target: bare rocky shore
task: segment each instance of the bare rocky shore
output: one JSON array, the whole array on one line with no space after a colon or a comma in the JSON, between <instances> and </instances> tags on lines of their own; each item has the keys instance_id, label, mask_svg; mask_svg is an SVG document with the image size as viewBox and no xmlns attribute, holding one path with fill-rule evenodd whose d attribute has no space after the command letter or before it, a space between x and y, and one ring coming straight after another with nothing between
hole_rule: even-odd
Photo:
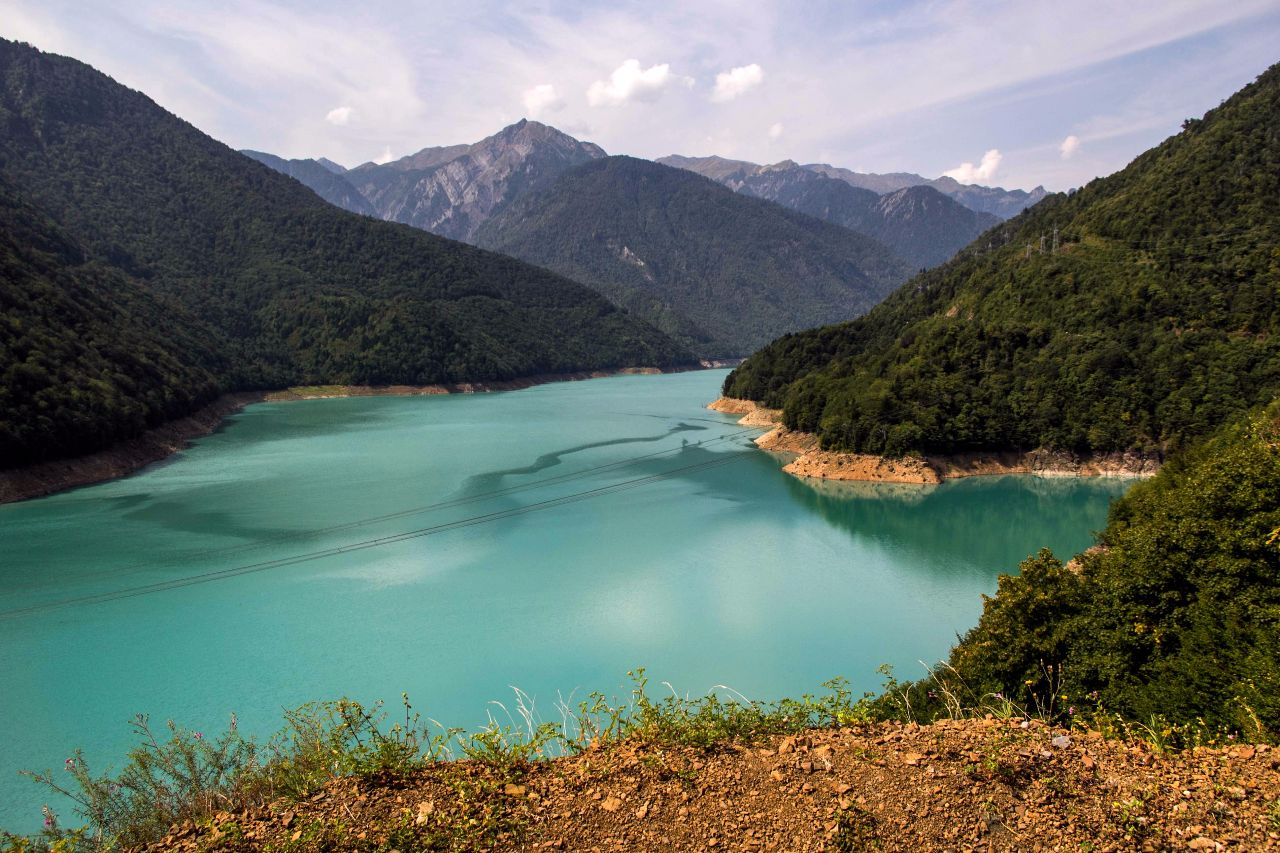
<instances>
[{"instance_id":1,"label":"bare rocky shore","mask_svg":"<svg viewBox=\"0 0 1280 853\"><path fill-rule=\"evenodd\" d=\"M15 502L126 476L182 450L193 440L216 430L226 418L253 403L364 396L409 396L518 390L556 381L574 381L619 375L660 374L662 370L650 366L615 370L539 375L503 381L417 386L377 386L333 385L300 387L271 392L249 392L228 394L189 416L166 423L137 437L93 454L0 471L0 504Z\"/></svg>"},{"instance_id":2,"label":"bare rocky shore","mask_svg":"<svg viewBox=\"0 0 1280 853\"><path fill-rule=\"evenodd\" d=\"M873 455L821 450L816 435L790 430L781 424L781 411L763 407L752 401L728 398L721 398L708 405L708 409L741 416L739 423L746 426L771 427L770 431L756 439L757 446L766 451L795 455L782 470L797 477L836 480L935 485L945 479L982 475L1031 474L1047 477L1109 476L1114 477L1144 477L1154 475L1160 466L1160 460L1134 453L1114 453L1084 457L1061 451L1041 450L987 454L960 454L945 456L890 458Z\"/></svg>"}]
</instances>

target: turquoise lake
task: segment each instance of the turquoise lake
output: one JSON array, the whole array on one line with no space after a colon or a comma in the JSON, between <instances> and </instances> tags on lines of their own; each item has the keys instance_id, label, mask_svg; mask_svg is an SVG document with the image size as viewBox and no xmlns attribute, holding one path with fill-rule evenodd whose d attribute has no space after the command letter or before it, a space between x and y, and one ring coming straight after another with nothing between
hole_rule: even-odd
<instances>
[{"instance_id":1,"label":"turquoise lake","mask_svg":"<svg viewBox=\"0 0 1280 853\"><path fill-rule=\"evenodd\" d=\"M975 622L998 577L1043 546L1065 556L1087 547L1126 481L979 477L929 488L806 483L781 473L779 460L750 445L759 433L703 407L717 395L725 370L549 384L515 392L476 395L335 399L251 406L188 450L131 477L0 509L0 826L19 831L38 829L42 801L72 819L72 809L16 773L20 768L58 768L77 746L96 769L117 765L132 743L127 721L138 711L214 733L236 712L243 730L266 736L279 727L282 708L343 695L396 702L403 691L429 716L452 725L477 726L496 699L511 705L513 685L533 696L544 719L559 720L555 699L597 690L625 697L628 669L646 666L652 682L697 695L724 684L751 698L770 699L817 691L824 680L843 674L857 691L879 687L878 664L891 663L902 677L916 677Z\"/></svg>"}]
</instances>

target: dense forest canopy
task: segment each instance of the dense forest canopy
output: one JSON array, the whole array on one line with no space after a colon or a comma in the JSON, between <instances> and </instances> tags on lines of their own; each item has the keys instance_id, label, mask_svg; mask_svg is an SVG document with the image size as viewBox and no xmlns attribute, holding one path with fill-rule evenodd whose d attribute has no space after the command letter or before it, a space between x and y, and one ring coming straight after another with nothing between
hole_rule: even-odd
<instances>
[{"instance_id":1,"label":"dense forest canopy","mask_svg":"<svg viewBox=\"0 0 1280 853\"><path fill-rule=\"evenodd\" d=\"M1278 65L1204 117L1108 178L1097 179L1075 193L1053 196L983 235L947 264L917 276L865 317L843 324L782 337L751 357L725 383L725 393L783 407L787 426L817 433L826 448L888 454L1047 447L1085 452L1135 449L1159 453L1182 446L1247 408L1268 401L1280 391L1280 70Z\"/></svg>"},{"instance_id":2,"label":"dense forest canopy","mask_svg":"<svg viewBox=\"0 0 1280 853\"><path fill-rule=\"evenodd\" d=\"M547 189L522 195L478 230L476 243L546 267L590 285L679 338L704 356L733 356L745 354L781 333L862 314L908 277L912 268L875 240L760 199L743 196L691 172L633 158L614 155L571 168Z\"/></svg>"},{"instance_id":3,"label":"dense forest canopy","mask_svg":"<svg viewBox=\"0 0 1280 853\"><path fill-rule=\"evenodd\" d=\"M220 393L219 376L228 368L209 329L171 301L165 300L110 266L90 259L76 242L28 203L0 176L0 460L10 463L45 459L51 450L82 452L108 446L211 401Z\"/></svg>"},{"instance_id":4,"label":"dense forest canopy","mask_svg":"<svg viewBox=\"0 0 1280 853\"><path fill-rule=\"evenodd\" d=\"M518 261L415 230L336 210L298 183L228 148L85 64L0 39L0 177L5 178L5 262L13 272L1 282L6 308L3 348L0 468L99 449L163 417L185 414L218 390L269 388L311 383L408 384L506 379L529 375L637 365L669 366L694 362L693 354L647 323L625 313L585 286ZM27 252L24 233L34 228L58 235L65 252ZM24 419L35 410L56 409L61 429L36 430ZM119 367L124 349L134 349L154 370ZM106 327L89 322L103 311L89 308L91 298L108 305L115 318ZM59 346L77 341L89 350L60 366ZM66 312L45 310L51 299L71 305ZM34 301L35 281L51 295ZM146 346L125 347L129 334ZM103 330L122 328L118 342Z\"/></svg>"},{"instance_id":5,"label":"dense forest canopy","mask_svg":"<svg viewBox=\"0 0 1280 853\"><path fill-rule=\"evenodd\" d=\"M1184 725L1198 720L1257 737L1275 737L1280 728L1280 530L1280 403L1239 419L1191 451L1178 455L1153 479L1136 486L1114 505L1099 548L1080 556L1077 570L1045 552L1022 563L1020 575L1001 577L998 594L986 602L980 622L958 644L938 678L952 688L983 694L999 693L1029 707L1088 708L1094 704L1143 722L1159 716ZM925 681L916 697L923 705L938 697L937 681Z\"/></svg>"}]
</instances>

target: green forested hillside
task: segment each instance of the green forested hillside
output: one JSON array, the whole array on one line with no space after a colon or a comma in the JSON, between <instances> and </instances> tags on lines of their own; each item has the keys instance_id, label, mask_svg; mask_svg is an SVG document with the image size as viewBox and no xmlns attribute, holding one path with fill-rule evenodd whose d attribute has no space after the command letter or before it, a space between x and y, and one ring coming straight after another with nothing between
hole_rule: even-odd
<instances>
[{"instance_id":1,"label":"green forested hillside","mask_svg":"<svg viewBox=\"0 0 1280 853\"><path fill-rule=\"evenodd\" d=\"M208 329L176 305L163 300L111 267L88 259L80 246L32 206L23 202L10 185L0 177L0 460L10 464L40 461L52 456L90 452L130 437L210 401L219 393L218 375L227 368Z\"/></svg>"},{"instance_id":2,"label":"green forested hillside","mask_svg":"<svg viewBox=\"0 0 1280 853\"><path fill-rule=\"evenodd\" d=\"M424 383L491 379L629 365L669 365L692 362L694 356L648 324L622 312L588 288L527 264L418 231L336 210L297 182L244 157L80 62L0 40L0 176L82 247L91 270L104 270L96 290L127 314L136 288L123 295L129 280L148 295L145 325L159 333L180 333L184 323L165 312L174 303L207 330L196 337L217 356L208 364L178 337L167 351L191 372L167 371L165 413L179 413L209 396L207 365L223 390L319 383ZM22 378L4 361L5 419L59 384ZM81 445L49 435L18 457L0 456L0 467L79 452ZM88 401L76 399L61 416L93 426L114 421ZM21 301L5 319L23 326L38 305ZM58 285L56 269L43 267L30 274ZM9 234L6 244L21 247L23 238ZM62 322L56 314L41 322Z\"/></svg>"},{"instance_id":3,"label":"green forested hillside","mask_svg":"<svg viewBox=\"0 0 1280 853\"><path fill-rule=\"evenodd\" d=\"M566 171L550 188L525 194L480 228L477 244L506 252L591 285L708 356L742 355L781 333L855 316L867 310L910 274L907 265L874 240L759 199L745 197L694 173L628 157L607 157Z\"/></svg>"},{"instance_id":4,"label":"green forested hillside","mask_svg":"<svg viewBox=\"0 0 1280 853\"><path fill-rule=\"evenodd\" d=\"M1280 70L1278 65L1222 105L1114 175L1094 181L1074 194L1053 196L984 235L948 264L917 276L863 319L782 338L748 359L725 383L726 393L784 406L787 425L818 432L825 447L879 453L1049 447L1087 452L1134 448L1158 452L1177 447L1280 392ZM1061 248L1052 252L1055 228Z\"/></svg>"},{"instance_id":5,"label":"green forested hillside","mask_svg":"<svg viewBox=\"0 0 1280 853\"><path fill-rule=\"evenodd\" d=\"M1087 710L1095 704L1144 723L1158 715L1179 723L1205 722L1265 738L1280 733L1280 498L1280 404L1240 419L1200 446L1175 458L1153 479L1136 486L1114 506L1099 549L1083 555L1075 572L1047 552L1023 562L1020 575L1002 577L996 597L987 601L981 621L951 653L951 668L938 674L948 689L1001 694L1032 707ZM923 705L941 693L934 682L924 682L917 697Z\"/></svg>"}]
</instances>

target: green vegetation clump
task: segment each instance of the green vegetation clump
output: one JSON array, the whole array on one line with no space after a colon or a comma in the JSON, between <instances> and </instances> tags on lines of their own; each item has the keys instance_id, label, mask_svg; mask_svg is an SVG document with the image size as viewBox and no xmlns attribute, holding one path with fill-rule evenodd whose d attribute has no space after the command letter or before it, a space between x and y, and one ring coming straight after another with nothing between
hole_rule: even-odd
<instances>
[{"instance_id":1,"label":"green vegetation clump","mask_svg":"<svg viewBox=\"0 0 1280 853\"><path fill-rule=\"evenodd\" d=\"M491 717L487 726L471 734L424 719L403 696L403 714L391 724L380 702L369 707L348 699L306 705L286 713L286 726L264 745L239 733L234 715L227 730L214 738L168 723L169 736L162 740L142 714L131 723L140 742L119 774L95 775L79 751L65 761L66 785L55 771L26 774L73 803L86 824L73 830L63 827L55 811L45 807L45 829L37 838L0 833L0 850L10 853L45 851L113 851L161 840L172 826L260 804L306 798L333 780L401 777L440 762L464 758L485 767L487 775L446 774L463 802L477 803L475 813L436 819L424 827L408 823L392 832L412 833L415 849L438 850L483 848L512 827L513 814L494 815L479 805L478 787L518 782L533 760L592 749L624 740L648 746L687 746L711 749L730 743L750 743L771 735L870 720L870 694L854 701L843 680L828 681L826 695L769 703L712 694L694 698L671 694L658 701L649 696L644 670L638 670L629 702L614 702L598 692L575 708L561 707L562 723L539 722L522 692L506 724ZM356 845L341 825L315 824L300 829L300 848L391 850L397 846Z\"/></svg>"},{"instance_id":2,"label":"green vegetation clump","mask_svg":"<svg viewBox=\"0 0 1280 853\"><path fill-rule=\"evenodd\" d=\"M878 241L760 199L747 197L691 172L629 157L613 156L568 169L550 188L521 196L477 231L476 244L522 258L587 284L686 343L703 357L744 355L784 332L853 317L868 310L908 277L913 269Z\"/></svg>"},{"instance_id":3,"label":"green vegetation clump","mask_svg":"<svg viewBox=\"0 0 1280 853\"><path fill-rule=\"evenodd\" d=\"M996 597L987 600L980 621L953 650L948 663L927 679L896 691L901 704L912 704L923 719L993 696L1062 720L1103 711L1146 726L1148 736L1175 744L1216 732L1264 740L1280 737L1280 487L1280 402L1261 413L1238 420L1198 447L1171 460L1155 478L1137 485L1115 505L1098 545L1067 566L1046 550L1024 562L1018 575L1001 577Z\"/></svg>"},{"instance_id":4,"label":"green vegetation clump","mask_svg":"<svg viewBox=\"0 0 1280 853\"><path fill-rule=\"evenodd\" d=\"M1045 448L1087 453L1134 450L1156 455L1190 444L1231 418L1280 394L1280 133L1280 66L1274 67L1216 109L1118 172L1068 195L1055 195L983 235L949 263L916 277L858 321L782 337L751 357L725 381L725 394L783 408L786 426L817 433L824 448L894 455Z\"/></svg>"},{"instance_id":5,"label":"green vegetation clump","mask_svg":"<svg viewBox=\"0 0 1280 853\"><path fill-rule=\"evenodd\" d=\"M213 140L150 101L79 62L0 39L0 216L0 259L7 274L0 279L0 469L95 450L207 401L213 392L327 384L416 385L492 380L640 365L664 367L695 362L693 354L588 288L521 262L410 228L336 210L300 184ZM31 232L57 230L53 251L31 248ZM50 296L37 302L27 288L39 286ZM34 428L44 417L55 423L49 432Z\"/></svg>"}]
</instances>

